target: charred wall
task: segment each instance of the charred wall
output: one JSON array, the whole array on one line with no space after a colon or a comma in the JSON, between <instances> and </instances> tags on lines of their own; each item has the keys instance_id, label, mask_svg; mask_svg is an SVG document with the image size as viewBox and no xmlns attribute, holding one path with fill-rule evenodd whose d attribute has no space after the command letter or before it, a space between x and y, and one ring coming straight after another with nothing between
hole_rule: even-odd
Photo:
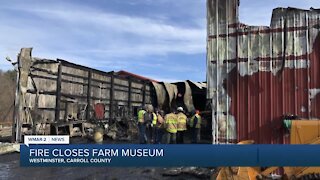
<instances>
[{"instance_id":1,"label":"charred wall","mask_svg":"<svg viewBox=\"0 0 320 180\"><path fill-rule=\"evenodd\" d=\"M207 0L208 13L207 72L207 80L208 84L207 97L212 103L213 131L214 143L219 143L252 139L259 143L288 143L287 139L282 128L282 117L287 114L292 114L306 119L319 118L318 97L320 84L319 77L319 27L320 11L316 9L306 10L291 8L277 8L273 10L270 26L249 26L240 23L238 19L238 0L229 0L223 1Z\"/></svg>"},{"instance_id":2,"label":"charred wall","mask_svg":"<svg viewBox=\"0 0 320 180\"><path fill-rule=\"evenodd\" d=\"M24 76L20 76L20 80L27 78L26 92L18 97L25 97L25 102L21 104L23 111L15 113L18 115L24 114L22 121L24 124L43 123L64 122L68 120L96 120L96 110L101 110L102 103L104 112L103 119L107 120L122 119L127 119L136 115L134 113L139 106L151 103L150 83L146 81L142 81L132 78L127 78L119 76L112 72L105 72L75 64L61 59L55 60L50 60L33 58L29 69L25 67L29 73ZM20 67L23 68L24 64L20 61ZM100 104L100 107L95 105Z\"/></svg>"},{"instance_id":3,"label":"charred wall","mask_svg":"<svg viewBox=\"0 0 320 180\"><path fill-rule=\"evenodd\" d=\"M201 110L199 111L204 111L206 106L206 87L207 89L206 83L198 83L194 82L187 80L189 81L185 81L173 83L169 83L159 82L161 83L151 82L156 96L155 97L156 101L155 102L155 106L167 112L174 110L178 107L183 107L186 113L190 113L196 109Z\"/></svg>"}]
</instances>

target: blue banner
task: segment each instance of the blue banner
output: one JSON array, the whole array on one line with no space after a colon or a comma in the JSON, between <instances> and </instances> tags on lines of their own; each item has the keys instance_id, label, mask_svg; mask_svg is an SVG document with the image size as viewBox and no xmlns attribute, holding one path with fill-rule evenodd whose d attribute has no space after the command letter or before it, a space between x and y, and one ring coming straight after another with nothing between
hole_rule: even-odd
<instances>
[{"instance_id":1,"label":"blue banner","mask_svg":"<svg viewBox=\"0 0 320 180\"><path fill-rule=\"evenodd\" d=\"M120 144L114 145L105 144L101 145L93 144L79 144L77 145L30 145L29 147L25 145L21 145L20 152L20 165L26 167L65 166L99 166L122 167L164 167L187 166L211 167L224 166L314 166L320 166L320 145L204 145L200 144L192 145L148 145Z\"/></svg>"}]
</instances>

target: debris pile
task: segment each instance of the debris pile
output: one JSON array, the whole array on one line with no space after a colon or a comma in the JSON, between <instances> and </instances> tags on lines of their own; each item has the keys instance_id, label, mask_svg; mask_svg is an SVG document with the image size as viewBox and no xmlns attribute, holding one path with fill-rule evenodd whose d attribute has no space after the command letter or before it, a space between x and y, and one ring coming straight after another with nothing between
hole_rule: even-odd
<instances>
[{"instance_id":1,"label":"debris pile","mask_svg":"<svg viewBox=\"0 0 320 180\"><path fill-rule=\"evenodd\" d=\"M183 174L195 176L195 177L203 179L210 179L211 176L214 175L215 171L216 170L212 168L208 168L192 167L179 167L177 168L173 168L165 169L163 173L163 176L176 176L183 175Z\"/></svg>"},{"instance_id":2,"label":"debris pile","mask_svg":"<svg viewBox=\"0 0 320 180\"><path fill-rule=\"evenodd\" d=\"M106 135L114 140L127 141L132 141L133 137L137 137L138 132L138 128L136 123L134 121L130 120L125 122L121 121L119 122L117 121L111 125L109 127Z\"/></svg>"},{"instance_id":3,"label":"debris pile","mask_svg":"<svg viewBox=\"0 0 320 180\"><path fill-rule=\"evenodd\" d=\"M84 123L83 126L84 136L85 136L89 139L96 142L97 143L102 143L104 139L104 135L105 136L112 139L112 140L127 141L131 141L137 137L138 132L138 128L136 122L133 120L129 120L125 122L120 121L116 121L113 123L100 124L94 123L96 124L90 123ZM81 129L77 127L76 127L79 131Z\"/></svg>"},{"instance_id":4,"label":"debris pile","mask_svg":"<svg viewBox=\"0 0 320 180\"><path fill-rule=\"evenodd\" d=\"M20 152L20 144L14 143L1 143L0 141L0 155L11 153L16 152Z\"/></svg>"}]
</instances>

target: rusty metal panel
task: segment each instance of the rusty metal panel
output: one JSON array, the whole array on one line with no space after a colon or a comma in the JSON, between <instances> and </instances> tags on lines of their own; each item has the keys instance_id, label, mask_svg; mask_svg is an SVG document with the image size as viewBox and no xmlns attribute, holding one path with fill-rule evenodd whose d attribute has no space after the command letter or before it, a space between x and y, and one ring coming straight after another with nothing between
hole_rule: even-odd
<instances>
[{"instance_id":1,"label":"rusty metal panel","mask_svg":"<svg viewBox=\"0 0 320 180\"><path fill-rule=\"evenodd\" d=\"M320 91L319 52L320 45L319 28L320 10L305 10L290 8L277 8L273 10L270 27L260 26L248 26L238 22L238 0L228 0L224 1L214 0L208 0L208 25L207 78L208 86L207 98L212 101L213 143L223 143L248 139L252 139L259 143L290 143L282 127L284 115L290 114L309 119L320 117L320 112L317 107L320 100L318 95Z\"/></svg>"},{"instance_id":2,"label":"rusty metal panel","mask_svg":"<svg viewBox=\"0 0 320 180\"><path fill-rule=\"evenodd\" d=\"M94 105L95 117L95 118L99 120L103 120L105 117L105 105L102 103L98 103Z\"/></svg>"},{"instance_id":3,"label":"rusty metal panel","mask_svg":"<svg viewBox=\"0 0 320 180\"><path fill-rule=\"evenodd\" d=\"M224 1L212 0L207 0L207 23L208 21L207 32L208 39L207 48L207 80L208 84L207 89L207 98L212 100L212 127L213 143L217 143L223 139L236 139L235 130L235 120L234 115L230 114L229 110L230 108L231 99L226 90L229 88L223 88L224 81L229 73L236 67L236 62L232 61L236 59L237 51L237 39L235 36L238 19L238 0L228 0Z\"/></svg>"}]
</instances>

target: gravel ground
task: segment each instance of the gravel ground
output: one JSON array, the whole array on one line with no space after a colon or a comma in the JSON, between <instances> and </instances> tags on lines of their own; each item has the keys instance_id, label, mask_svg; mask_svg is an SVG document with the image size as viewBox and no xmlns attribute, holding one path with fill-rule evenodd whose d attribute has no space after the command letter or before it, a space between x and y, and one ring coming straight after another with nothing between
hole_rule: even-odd
<instances>
[{"instance_id":1,"label":"gravel ground","mask_svg":"<svg viewBox=\"0 0 320 180\"><path fill-rule=\"evenodd\" d=\"M119 168L103 167L99 168L91 167L20 167L19 156L21 155L17 153L12 153L14 154L9 154L0 156L0 179L39 179L54 180L58 179L77 180L96 180L103 179L120 180L125 179L132 180L136 179L142 180L146 179L158 180L162 179L166 180L175 179L187 179L194 180L205 179L209 179L209 177L198 177L194 175L188 174L183 174L175 176L163 176L163 173L169 169L162 168Z\"/></svg>"}]
</instances>

